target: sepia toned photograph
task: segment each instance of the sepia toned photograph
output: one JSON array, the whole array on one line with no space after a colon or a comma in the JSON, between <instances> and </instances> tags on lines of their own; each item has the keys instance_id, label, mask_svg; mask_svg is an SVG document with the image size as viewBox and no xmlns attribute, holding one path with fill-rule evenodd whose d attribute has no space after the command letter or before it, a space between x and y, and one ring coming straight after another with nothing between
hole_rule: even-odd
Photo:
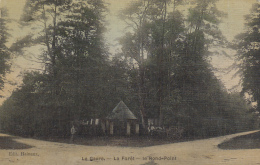
<instances>
[{"instance_id":1,"label":"sepia toned photograph","mask_svg":"<svg viewBox=\"0 0 260 165\"><path fill-rule=\"evenodd\" d=\"M260 0L0 0L0 165L149 165L260 165L260 74Z\"/></svg>"}]
</instances>

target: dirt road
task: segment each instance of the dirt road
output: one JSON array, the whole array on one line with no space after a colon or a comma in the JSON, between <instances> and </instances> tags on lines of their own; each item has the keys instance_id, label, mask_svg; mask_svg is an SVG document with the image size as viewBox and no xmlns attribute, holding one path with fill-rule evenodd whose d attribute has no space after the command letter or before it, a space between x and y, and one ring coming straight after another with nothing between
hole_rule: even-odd
<instances>
[{"instance_id":1,"label":"dirt road","mask_svg":"<svg viewBox=\"0 0 260 165\"><path fill-rule=\"evenodd\" d=\"M17 142L33 146L32 148L26 149L16 149L0 150L0 164L3 165L78 165L103 165L101 164L110 165L185 165L241 165L260 165L260 149L236 150L223 150L218 148L217 145L224 141L236 136L248 134L253 132L245 132L247 133L242 133L225 136L203 140L162 145L140 148L122 147L100 146L87 146L49 142L25 138L13 139ZM0 134L0 136L9 136L4 134Z\"/></svg>"}]
</instances>

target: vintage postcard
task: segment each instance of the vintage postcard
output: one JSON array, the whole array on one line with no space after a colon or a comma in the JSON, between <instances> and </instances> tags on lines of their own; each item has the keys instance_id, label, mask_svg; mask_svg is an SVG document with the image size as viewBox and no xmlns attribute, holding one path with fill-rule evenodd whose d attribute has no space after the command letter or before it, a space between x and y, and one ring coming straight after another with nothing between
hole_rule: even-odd
<instances>
[{"instance_id":1,"label":"vintage postcard","mask_svg":"<svg viewBox=\"0 0 260 165\"><path fill-rule=\"evenodd\" d=\"M259 50L260 0L0 0L0 165L83 165L88 164L123 165L233 165L260 164L260 135L259 128L260 76Z\"/></svg>"}]
</instances>

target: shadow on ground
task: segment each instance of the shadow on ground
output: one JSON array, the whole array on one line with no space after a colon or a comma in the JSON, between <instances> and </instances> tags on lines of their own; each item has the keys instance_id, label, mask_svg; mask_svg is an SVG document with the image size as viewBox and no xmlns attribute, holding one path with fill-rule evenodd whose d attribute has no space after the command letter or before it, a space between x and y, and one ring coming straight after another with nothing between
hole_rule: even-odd
<instances>
[{"instance_id":1,"label":"shadow on ground","mask_svg":"<svg viewBox=\"0 0 260 165\"><path fill-rule=\"evenodd\" d=\"M115 136L108 137L102 136L100 137L76 136L73 142L68 138L60 139L62 138L52 138L40 139L54 142L65 143L76 144L80 145L93 146L110 146L129 147L145 147L158 145L167 144L185 141L189 141L186 139L164 139L148 137L129 137L121 136L123 137Z\"/></svg>"},{"instance_id":2,"label":"shadow on ground","mask_svg":"<svg viewBox=\"0 0 260 165\"><path fill-rule=\"evenodd\" d=\"M70 137L62 137L64 138L58 137L53 137L37 138L35 139L41 140L54 142L72 144L82 145L91 146L109 146L128 147L145 147L161 145L183 142L206 139L214 136L204 137L189 137L175 138L171 138L156 136L105 136L101 136L81 135L76 135L75 137L74 135L74 139L72 142Z\"/></svg>"},{"instance_id":3,"label":"shadow on ground","mask_svg":"<svg viewBox=\"0 0 260 165\"><path fill-rule=\"evenodd\" d=\"M230 150L243 149L260 149L260 131L258 132L246 135L240 136L234 138L224 142L218 145L219 148L222 149Z\"/></svg>"},{"instance_id":4,"label":"shadow on ground","mask_svg":"<svg viewBox=\"0 0 260 165\"><path fill-rule=\"evenodd\" d=\"M28 145L14 141L14 139L17 139L17 137L7 136L1 136L0 139L0 149L16 149L14 150L19 149L28 149L34 147L29 145Z\"/></svg>"}]
</instances>

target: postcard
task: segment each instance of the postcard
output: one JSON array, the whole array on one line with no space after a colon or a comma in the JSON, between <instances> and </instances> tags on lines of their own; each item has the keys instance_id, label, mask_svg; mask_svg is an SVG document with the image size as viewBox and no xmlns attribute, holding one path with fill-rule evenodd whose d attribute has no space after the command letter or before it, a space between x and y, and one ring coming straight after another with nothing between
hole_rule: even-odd
<instances>
[{"instance_id":1,"label":"postcard","mask_svg":"<svg viewBox=\"0 0 260 165\"><path fill-rule=\"evenodd\" d=\"M259 24L260 0L0 0L0 150L0 165L83 165L87 164L122 165L210 165L226 164L231 165L260 164L259 99Z\"/></svg>"}]
</instances>

